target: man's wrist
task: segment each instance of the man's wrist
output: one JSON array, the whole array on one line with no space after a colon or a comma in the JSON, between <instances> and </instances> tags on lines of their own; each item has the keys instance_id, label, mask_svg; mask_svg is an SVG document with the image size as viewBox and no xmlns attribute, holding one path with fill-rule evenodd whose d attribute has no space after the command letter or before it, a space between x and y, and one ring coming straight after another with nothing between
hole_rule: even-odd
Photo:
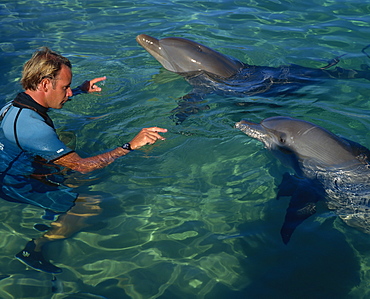
<instances>
[{"instance_id":1,"label":"man's wrist","mask_svg":"<svg viewBox=\"0 0 370 299\"><path fill-rule=\"evenodd\" d=\"M123 148L125 150L132 151L133 149L131 147L130 143L126 143L122 145L121 148Z\"/></svg>"},{"instance_id":2,"label":"man's wrist","mask_svg":"<svg viewBox=\"0 0 370 299\"><path fill-rule=\"evenodd\" d=\"M82 86L79 86L73 89L72 90L72 95L73 93L72 97L73 96L80 94L85 93L87 92L85 91L80 87Z\"/></svg>"}]
</instances>

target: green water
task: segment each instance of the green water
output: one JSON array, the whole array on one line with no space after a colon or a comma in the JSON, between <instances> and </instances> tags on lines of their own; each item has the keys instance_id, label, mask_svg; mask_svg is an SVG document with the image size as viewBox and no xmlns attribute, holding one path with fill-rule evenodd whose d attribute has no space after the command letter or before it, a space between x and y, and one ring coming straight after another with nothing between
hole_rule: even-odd
<instances>
[{"instance_id":1,"label":"green water","mask_svg":"<svg viewBox=\"0 0 370 299\"><path fill-rule=\"evenodd\" d=\"M369 298L370 269L370 240L368 236L345 225L321 204L316 214L307 220L297 229L288 245L283 244L279 234L289 199L275 200L277 187L285 170L260 144L233 128L234 123L242 118L258 121L270 116L287 115L311 121L370 148L368 80L334 80L303 88L296 97L284 99L252 97L243 100L254 103L264 102L279 104L276 108L254 105L248 107L238 104L241 100L212 95L205 98L210 108L192 116L179 126L168 117L178 98L190 92L191 88L182 77L169 73L135 42L136 35L144 33L157 37L180 36L197 41L249 64L275 66L291 63L311 67L321 67L334 57L345 54L338 66L359 69L362 64L370 65L370 60L361 51L370 41L370 1L266 1L107 1L0 1L0 102L11 101L20 90L19 80L23 64L39 46L48 46L68 57L73 63L73 85L98 76L108 76L100 95L81 95L68 102L62 110L49 113L62 136L73 136L76 149L81 156L95 155L128 141L143 127L156 126L167 128L166 140L131 153L102 170L86 175L75 175L71 178L80 184L77 192L101 197L104 211L95 225L66 240L51 244L47 249L48 257L64 272L56 277L63 287L61 293L51 293L51 275L28 269L13 257L30 238L37 238L41 233L33 229L34 223L41 223L42 210L35 207L2 201L0 207L0 298L279 298Z\"/></svg>"}]
</instances>

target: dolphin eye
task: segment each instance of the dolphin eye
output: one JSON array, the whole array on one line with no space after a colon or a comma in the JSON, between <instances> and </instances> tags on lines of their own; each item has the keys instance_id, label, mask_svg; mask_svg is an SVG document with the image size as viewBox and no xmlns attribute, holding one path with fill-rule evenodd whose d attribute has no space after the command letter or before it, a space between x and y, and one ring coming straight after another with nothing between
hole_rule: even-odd
<instances>
[{"instance_id":1,"label":"dolphin eye","mask_svg":"<svg viewBox=\"0 0 370 299\"><path fill-rule=\"evenodd\" d=\"M197 48L198 53L199 52L203 52L202 48L199 46Z\"/></svg>"},{"instance_id":2,"label":"dolphin eye","mask_svg":"<svg viewBox=\"0 0 370 299\"><path fill-rule=\"evenodd\" d=\"M286 140L286 136L282 135L279 137L279 141L281 144L285 144Z\"/></svg>"}]
</instances>

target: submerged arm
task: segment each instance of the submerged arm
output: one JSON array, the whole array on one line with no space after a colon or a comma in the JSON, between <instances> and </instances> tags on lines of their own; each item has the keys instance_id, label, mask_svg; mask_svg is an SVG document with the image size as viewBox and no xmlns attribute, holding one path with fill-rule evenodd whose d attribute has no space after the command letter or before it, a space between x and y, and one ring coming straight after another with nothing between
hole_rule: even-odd
<instances>
[{"instance_id":1,"label":"submerged arm","mask_svg":"<svg viewBox=\"0 0 370 299\"><path fill-rule=\"evenodd\" d=\"M106 153L101 154L96 156L85 158L80 157L75 151L62 157L54 161L54 163L71 169L77 171L81 173L87 173L104 167L110 164L118 158L127 154L130 150L125 150L120 147Z\"/></svg>"},{"instance_id":2,"label":"submerged arm","mask_svg":"<svg viewBox=\"0 0 370 299\"><path fill-rule=\"evenodd\" d=\"M87 173L93 171L97 169L101 169L110 164L118 158L125 155L131 151L120 147L118 147L108 152L91 157L85 158L80 157L77 153L73 152L66 155L54 161L54 163L71 169L83 173ZM160 135L159 132L163 133L168 131L165 129L154 127L142 129L138 135L130 142L131 149L134 150L139 148L147 144L154 144L158 139L163 140L166 139Z\"/></svg>"}]
</instances>

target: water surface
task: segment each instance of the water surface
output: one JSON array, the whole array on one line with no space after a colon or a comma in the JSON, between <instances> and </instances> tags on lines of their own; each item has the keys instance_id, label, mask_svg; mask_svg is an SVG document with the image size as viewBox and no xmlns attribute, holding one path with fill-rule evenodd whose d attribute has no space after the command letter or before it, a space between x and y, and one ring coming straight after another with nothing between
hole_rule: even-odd
<instances>
[{"instance_id":1,"label":"water surface","mask_svg":"<svg viewBox=\"0 0 370 299\"><path fill-rule=\"evenodd\" d=\"M368 80L333 80L306 87L293 98L234 98L211 95L205 99L210 108L190 117L178 126L169 117L178 99L192 90L182 77L168 72L135 42L136 35L143 33L157 37L178 36L192 39L249 64L275 66L292 63L310 67L321 67L334 57L345 54L338 66L359 69L362 64L370 65L370 59L360 51L370 43L370 0L336 1L186 1L97 1L0 1L0 45L1 75L0 102L4 103L13 99L21 89L19 81L23 64L39 46L47 46L67 56L73 63L73 86L98 76L108 76L100 95L81 95L68 102L62 110L50 112L60 135L70 139L81 156L91 156L129 141L142 127L157 126L167 128L166 140L127 155L106 168L87 175L75 175L69 179L79 182L78 192L102 197L104 212L96 225L77 234L73 238L51 244L47 250L49 258L65 271L57 277L63 287L62 294L51 293L51 275L27 269L13 257L29 239L40 235L32 226L41 222L43 211L35 207L2 201L0 207L1 220L0 298L286 298L365 298L369 297L370 237L345 225L321 203L316 214L297 229L288 245L284 245L279 234L289 199L275 200L278 185L286 169L267 152L259 142L250 138L233 128L234 123L242 118L258 121L270 116L287 115L314 122L340 135L370 147ZM265 105L240 105L241 101L252 103L274 103L281 107L270 108Z\"/></svg>"}]
</instances>

